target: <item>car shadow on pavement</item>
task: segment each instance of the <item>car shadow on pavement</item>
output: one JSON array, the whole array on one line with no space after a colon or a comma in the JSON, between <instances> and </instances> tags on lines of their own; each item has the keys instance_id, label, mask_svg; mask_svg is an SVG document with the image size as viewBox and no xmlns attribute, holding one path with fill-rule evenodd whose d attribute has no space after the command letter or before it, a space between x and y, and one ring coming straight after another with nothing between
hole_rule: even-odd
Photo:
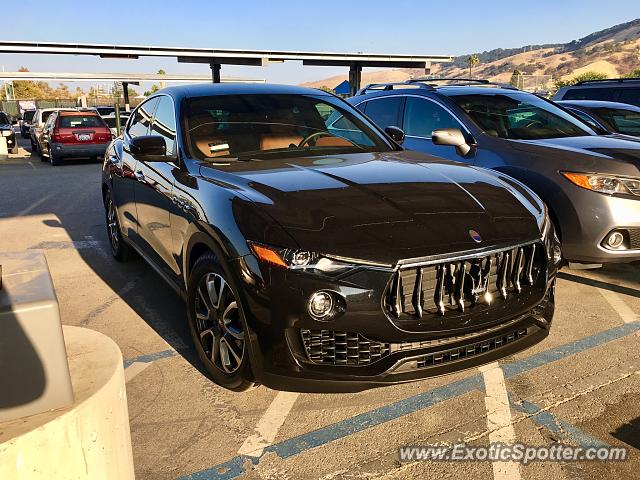
<instances>
[{"instance_id":1,"label":"car shadow on pavement","mask_svg":"<svg viewBox=\"0 0 640 480\"><path fill-rule=\"evenodd\" d=\"M564 271L558 272L558 277L565 280L606 290L635 297L640 298L640 289L633 288L602 280L577 275ZM600 272L599 270L598 274L615 280L613 281L618 283L621 276L615 276L609 272Z\"/></svg>"},{"instance_id":2,"label":"car shadow on pavement","mask_svg":"<svg viewBox=\"0 0 640 480\"><path fill-rule=\"evenodd\" d=\"M187 321L185 304L175 291L145 262L139 258L125 263L118 262L111 255L100 188L100 169L96 166L96 178L91 180L91 185L78 185L83 193L82 200L73 198L72 187L67 192L64 185L52 192L55 201L47 201L28 214L53 214L58 220L46 219L41 222L51 229L62 228L71 241L59 242L46 238L30 248L55 249L68 248L76 250L82 259L109 288L113 293L105 300L90 300L92 307L84 317L74 320L81 326L92 328L92 323L99 321L104 324L104 318L112 304L123 301L176 351L199 371L205 373L197 357L192 341ZM79 160L51 169L51 175L81 175L75 170L90 168L88 160ZM120 347L132 347L139 355L157 353L136 347L136 338L127 338L128 344ZM125 358L133 356L130 351L124 352ZM40 160L35 154L33 160Z\"/></svg>"},{"instance_id":3,"label":"car shadow on pavement","mask_svg":"<svg viewBox=\"0 0 640 480\"><path fill-rule=\"evenodd\" d=\"M640 450L640 417L638 417L622 425L610 434L615 438L616 438L637 449Z\"/></svg>"}]
</instances>

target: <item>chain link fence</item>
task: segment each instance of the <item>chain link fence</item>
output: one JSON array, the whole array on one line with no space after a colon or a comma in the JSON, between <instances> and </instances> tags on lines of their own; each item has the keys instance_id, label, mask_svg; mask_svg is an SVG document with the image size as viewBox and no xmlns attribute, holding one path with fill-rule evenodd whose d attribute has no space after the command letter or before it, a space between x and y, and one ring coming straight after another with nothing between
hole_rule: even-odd
<instances>
[{"instance_id":1,"label":"chain link fence","mask_svg":"<svg viewBox=\"0 0 640 480\"><path fill-rule=\"evenodd\" d=\"M17 100L0 100L0 111L4 112L10 117L16 119L20 117L23 111L35 108L71 108L80 106L80 101L75 99L19 99ZM120 105L120 107L124 107L124 100L121 98L98 97L100 98L90 97L86 97L86 103L87 107L102 106L112 106L116 104ZM130 104L131 110L143 100L136 98L130 98Z\"/></svg>"}]
</instances>

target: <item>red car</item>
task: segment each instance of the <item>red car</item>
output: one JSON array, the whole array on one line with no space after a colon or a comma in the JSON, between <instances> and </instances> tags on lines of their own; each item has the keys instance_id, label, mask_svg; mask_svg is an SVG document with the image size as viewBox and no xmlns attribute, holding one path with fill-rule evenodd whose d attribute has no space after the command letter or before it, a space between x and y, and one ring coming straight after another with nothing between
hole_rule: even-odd
<instances>
[{"instance_id":1,"label":"red car","mask_svg":"<svg viewBox=\"0 0 640 480\"><path fill-rule=\"evenodd\" d=\"M63 158L89 157L97 160L101 160L108 145L112 138L112 134L108 126L98 113L89 111L57 111L50 115L43 129L41 150L43 162L47 156L52 166L59 165Z\"/></svg>"}]
</instances>

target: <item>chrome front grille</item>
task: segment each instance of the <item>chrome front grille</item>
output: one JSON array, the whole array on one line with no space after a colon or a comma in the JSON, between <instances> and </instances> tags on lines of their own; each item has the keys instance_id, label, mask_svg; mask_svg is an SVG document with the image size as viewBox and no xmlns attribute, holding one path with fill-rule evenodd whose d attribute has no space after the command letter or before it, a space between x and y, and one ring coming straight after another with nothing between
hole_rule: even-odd
<instances>
[{"instance_id":1,"label":"chrome front grille","mask_svg":"<svg viewBox=\"0 0 640 480\"><path fill-rule=\"evenodd\" d=\"M357 333L342 332L326 330L317 330L301 329L302 340L308 357L311 362L319 364L340 365L367 365L389 354L391 344L383 342L372 341Z\"/></svg>"},{"instance_id":2,"label":"chrome front grille","mask_svg":"<svg viewBox=\"0 0 640 480\"><path fill-rule=\"evenodd\" d=\"M469 312L484 311L520 295L533 287L546 264L543 246L539 243L532 244L496 252L482 256L476 256L421 266L400 267L393 277L383 301L384 308L392 318L401 320L422 319L427 316L440 317L458 316Z\"/></svg>"}]
</instances>

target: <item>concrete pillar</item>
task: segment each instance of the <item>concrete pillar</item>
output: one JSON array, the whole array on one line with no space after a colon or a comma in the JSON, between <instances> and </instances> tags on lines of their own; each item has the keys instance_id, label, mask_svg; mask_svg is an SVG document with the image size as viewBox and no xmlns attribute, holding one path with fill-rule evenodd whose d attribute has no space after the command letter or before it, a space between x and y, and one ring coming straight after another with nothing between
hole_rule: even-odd
<instances>
[{"instance_id":1,"label":"concrete pillar","mask_svg":"<svg viewBox=\"0 0 640 480\"><path fill-rule=\"evenodd\" d=\"M221 64L215 63L209 64L212 71L212 82L215 83L221 83L221 74L220 76L221 68Z\"/></svg>"},{"instance_id":2,"label":"concrete pillar","mask_svg":"<svg viewBox=\"0 0 640 480\"><path fill-rule=\"evenodd\" d=\"M8 157L8 152L7 141L6 137L0 136L0 160L7 159Z\"/></svg>"},{"instance_id":3,"label":"concrete pillar","mask_svg":"<svg viewBox=\"0 0 640 480\"><path fill-rule=\"evenodd\" d=\"M71 406L0 424L0 479L40 480L63 479L86 480L134 480L134 472L123 365L120 350L111 339L95 331L66 325L63 329L75 399Z\"/></svg>"},{"instance_id":4,"label":"concrete pillar","mask_svg":"<svg viewBox=\"0 0 640 480\"><path fill-rule=\"evenodd\" d=\"M361 87L361 78L362 66L355 61L350 67L349 74L350 96L354 96Z\"/></svg>"},{"instance_id":5,"label":"concrete pillar","mask_svg":"<svg viewBox=\"0 0 640 480\"><path fill-rule=\"evenodd\" d=\"M126 112L130 112L130 102L128 89L129 83L125 82L122 82L123 89L123 93L125 106L125 110Z\"/></svg>"}]
</instances>

